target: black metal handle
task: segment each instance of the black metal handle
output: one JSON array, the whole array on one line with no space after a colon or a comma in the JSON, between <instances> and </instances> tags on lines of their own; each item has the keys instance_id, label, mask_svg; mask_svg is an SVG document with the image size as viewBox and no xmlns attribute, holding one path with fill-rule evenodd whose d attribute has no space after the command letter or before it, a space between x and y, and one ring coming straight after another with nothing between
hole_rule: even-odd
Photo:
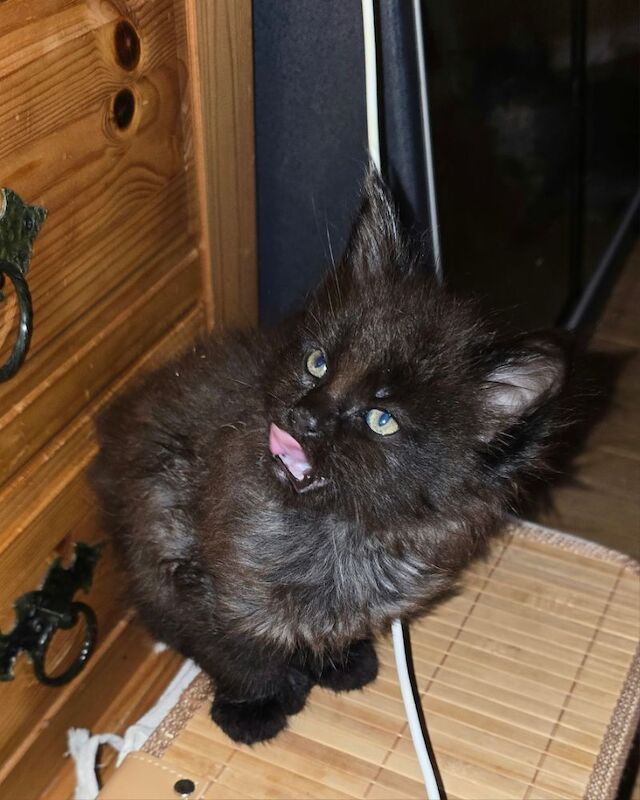
<instances>
[{"instance_id":1,"label":"black metal handle","mask_svg":"<svg viewBox=\"0 0 640 800\"><path fill-rule=\"evenodd\" d=\"M95 613L87 604L73 600L73 594L79 589L89 590L95 566L101 552L101 545L93 546L76 542L74 563L68 568L64 569L58 559L54 562L48 572L41 589L26 593L15 602L16 624L13 630L6 634L0 633L0 681L9 681L14 679L14 664L21 651L27 652L31 659L36 677L44 684L50 686L59 686L67 683L80 673L94 650L97 634L97 621ZM84 634L79 653L71 665L61 673L52 676L46 672L45 663L48 649L56 631L73 629L79 623L84 623Z\"/></svg>"},{"instance_id":2,"label":"black metal handle","mask_svg":"<svg viewBox=\"0 0 640 800\"><path fill-rule=\"evenodd\" d=\"M18 333L12 351L8 359L0 368L0 382L5 381L14 376L24 361L30 344L32 333L32 304L30 292L25 278L20 268L14 264L4 260L0 260L0 289L2 286L4 275L7 275L12 282L17 296L19 312Z\"/></svg>"},{"instance_id":3,"label":"black metal handle","mask_svg":"<svg viewBox=\"0 0 640 800\"><path fill-rule=\"evenodd\" d=\"M69 616L67 620L60 621L58 625L50 625L45 636L41 638L39 646L30 651L35 674L39 681L48 686L59 686L68 683L81 672L94 649L97 633L97 620L94 611L86 604L79 602L73 602L68 610ZM53 677L45 672L45 660L48 647L56 629L71 629L78 623L80 616L84 617L85 633L78 656L70 666L63 672Z\"/></svg>"}]
</instances>

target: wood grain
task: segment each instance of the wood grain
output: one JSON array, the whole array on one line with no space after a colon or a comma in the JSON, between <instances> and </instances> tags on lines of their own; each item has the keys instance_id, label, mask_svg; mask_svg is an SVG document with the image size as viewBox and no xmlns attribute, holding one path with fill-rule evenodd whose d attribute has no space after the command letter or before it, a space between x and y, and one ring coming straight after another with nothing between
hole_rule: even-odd
<instances>
[{"instance_id":1,"label":"wood grain","mask_svg":"<svg viewBox=\"0 0 640 800\"><path fill-rule=\"evenodd\" d=\"M93 419L116 392L124 390L129 383L183 349L204 330L204 320L201 308L194 308L131 368L110 385L108 389L87 406L82 415L78 415L64 433L55 439L34 458L15 480L5 486L0 492L0 528L6 533L0 540L0 559L17 538L44 513L48 505L55 502L70 483L82 479L82 475L96 451Z\"/></svg>"},{"instance_id":2,"label":"wood grain","mask_svg":"<svg viewBox=\"0 0 640 800\"><path fill-rule=\"evenodd\" d=\"M203 221L202 242L205 285L211 288L205 294L214 301L207 309L210 326L242 327L257 321L257 302L253 98L251 0L216 0L215 4L202 0L185 0L191 59L191 72L194 77L192 95L200 212Z\"/></svg>"},{"instance_id":3,"label":"wood grain","mask_svg":"<svg viewBox=\"0 0 640 800\"><path fill-rule=\"evenodd\" d=\"M616 361L623 364L614 384L609 411L591 432L571 472L553 491L551 508L535 517L543 524L584 536L640 558L640 316L638 312L640 301L640 244L636 244L630 255L599 322L589 348L595 352L605 354L611 359L611 372L617 371Z\"/></svg>"},{"instance_id":4,"label":"wood grain","mask_svg":"<svg viewBox=\"0 0 640 800\"><path fill-rule=\"evenodd\" d=\"M76 437L83 443L83 448L74 450L77 460L73 469L62 473L63 478L54 497L47 495L41 503L24 510L26 515L16 517L14 521L26 520L9 544L5 537L0 550L0 629L13 625L13 600L25 592L36 588L53 558L61 554L63 545L68 553L70 542L76 540L94 543L104 540L95 502L85 478L86 466L96 450L92 417L108 399L108 394L100 397L83 417L75 437L67 440L70 447ZM0 685L0 695L4 711L0 741L0 763L9 758L17 744L29 736L35 720L39 721L48 715L50 707L57 702L56 691L37 683L26 657L18 660L14 682ZM125 588L118 574L108 546L97 567L93 586L86 600L98 614L99 628L99 644L105 641L126 611ZM153 366L164 361L205 328L202 310L190 314L145 355L143 361L133 365L111 391L121 389ZM53 649L54 666L74 645L69 640L66 646ZM52 459L63 464L70 459L63 445Z\"/></svg>"},{"instance_id":5,"label":"wood grain","mask_svg":"<svg viewBox=\"0 0 640 800\"><path fill-rule=\"evenodd\" d=\"M9 75L2 88L9 104L13 96L30 110L28 120L19 115L4 115L6 142L13 142L13 151L0 161L4 181L27 199L47 206L50 215L36 247L30 278L35 318L32 356L80 317L91 314L93 307L134 274L150 274L149 283L173 262L171 252L181 254L197 245L197 221L190 219L187 209L180 94L180 75L185 69L177 59L172 3L163 0L139 15L143 57L139 70L127 74L114 63L113 35L118 14L113 13L76 40L63 40L46 55L51 63L43 65L37 58ZM116 91L129 85L138 100L133 122L125 132L115 130L111 107ZM15 380L0 387L0 409L14 404L16 393L28 391L42 371L30 358ZM48 106L60 106L61 117L46 112L40 131L31 108L41 108L41 94ZM136 4L130 4L130 13L136 18ZM89 60L84 68L77 62L85 57ZM32 97L24 85L34 86ZM33 25L43 21L36 15Z\"/></svg>"},{"instance_id":6,"label":"wood grain","mask_svg":"<svg viewBox=\"0 0 640 800\"><path fill-rule=\"evenodd\" d=\"M105 538L84 473L96 450L92 419L109 400L145 371L165 361L213 324L214 290L221 293L216 324L256 321L256 298L250 2L199 4L199 16L182 0L14 0L0 4L0 180L30 202L45 205L50 214L35 247L29 278L34 307L34 333L29 357L16 377L0 387L0 627L12 626L15 597L36 587L54 557L70 555L74 540L97 542ZM137 629L128 623L122 583L108 549L98 568L88 601L98 614L100 642L87 670L62 690L37 685L24 657L18 661L15 682L0 685L5 712L0 727L0 793L11 797L69 796L73 780L70 765L61 761L67 727L77 724L117 731L137 717L160 692L176 665L176 657L152 658ZM140 59L130 70L118 62L114 31L125 18L140 37ZM78 642L78 631L55 639L47 665L56 670L68 662ZM0 307L0 360L4 361L12 342L15 308L10 301ZM123 90L130 92L135 104L130 122L118 128L113 99ZM189 25L204 19L214 30ZM201 213L212 220L203 231Z\"/></svg>"},{"instance_id":7,"label":"wood grain","mask_svg":"<svg viewBox=\"0 0 640 800\"><path fill-rule=\"evenodd\" d=\"M62 784L62 796L71 797L69 790L73 785L72 766L64 757L67 748L66 734L69 727L86 727L90 729L101 730L116 728L120 731L144 712L179 667L179 659L169 651L159 655L153 652L153 644L139 627L128 620L123 620L112 632L86 669L74 683L57 694L55 703L46 715L42 715L10 759L4 762L0 771L0 796L17 798L52 798L51 784ZM130 676L128 681L114 680L114 676L124 674Z\"/></svg>"},{"instance_id":8,"label":"wood grain","mask_svg":"<svg viewBox=\"0 0 640 800\"><path fill-rule=\"evenodd\" d=\"M0 418L0 457L4 466L3 479L7 479L79 413L90 400L103 390L165 332L168 324L175 323L194 303L198 294L197 254L189 253L186 258L135 302L119 311L112 308L113 317L87 342L77 347L73 356L56 370L52 371L36 388Z\"/></svg>"}]
</instances>

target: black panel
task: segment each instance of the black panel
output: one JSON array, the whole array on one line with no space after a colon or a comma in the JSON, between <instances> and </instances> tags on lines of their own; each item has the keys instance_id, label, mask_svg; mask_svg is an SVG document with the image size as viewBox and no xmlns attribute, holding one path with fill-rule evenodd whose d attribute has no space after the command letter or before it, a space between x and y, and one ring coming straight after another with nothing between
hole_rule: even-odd
<instances>
[{"instance_id":1,"label":"black panel","mask_svg":"<svg viewBox=\"0 0 640 800\"><path fill-rule=\"evenodd\" d=\"M412 3L395 1L378 4L378 39L382 128L382 158L387 178L398 204L403 223L418 235L422 235L430 226L422 125L420 113L418 70Z\"/></svg>"},{"instance_id":2,"label":"black panel","mask_svg":"<svg viewBox=\"0 0 640 800\"><path fill-rule=\"evenodd\" d=\"M639 78L636 0L543 0L517 3L496 0L489 6L473 0L422 0L443 269L446 281L457 292L476 295L491 312L518 328L545 326L566 318L602 259L638 186ZM300 303L333 256L339 259L356 205L358 187L366 159L366 125L361 0L254 0L254 29L260 302L262 319L270 323ZM405 223L419 234L427 233L429 222L413 11L410 0L387 0L376 4L379 42L383 160Z\"/></svg>"},{"instance_id":3,"label":"black panel","mask_svg":"<svg viewBox=\"0 0 640 800\"><path fill-rule=\"evenodd\" d=\"M570 2L513 3L509 0L494 0L489 14L487 5L470 0L432 0L422 5L427 39L431 112L445 280L456 289L478 295L489 308L520 328L553 323L562 311L569 291L569 225L571 177L571 59L558 57L570 49L571 13Z\"/></svg>"},{"instance_id":4,"label":"black panel","mask_svg":"<svg viewBox=\"0 0 640 800\"><path fill-rule=\"evenodd\" d=\"M361 0L254 0L254 46L255 72L259 282L261 317L270 323L300 303L306 292L314 286L330 258L329 237L336 260L344 246L366 158L366 124Z\"/></svg>"},{"instance_id":5,"label":"black panel","mask_svg":"<svg viewBox=\"0 0 640 800\"><path fill-rule=\"evenodd\" d=\"M591 0L587 4L586 72L585 89L586 97L585 208L583 281L591 276L639 185L640 177L640 73L639 8L637 0Z\"/></svg>"}]
</instances>

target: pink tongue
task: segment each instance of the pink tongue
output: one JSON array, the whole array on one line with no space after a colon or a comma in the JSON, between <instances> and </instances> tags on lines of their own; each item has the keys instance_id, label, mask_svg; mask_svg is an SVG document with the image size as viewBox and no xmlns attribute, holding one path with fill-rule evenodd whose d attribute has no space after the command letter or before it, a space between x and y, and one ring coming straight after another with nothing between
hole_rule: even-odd
<instances>
[{"instance_id":1,"label":"pink tongue","mask_svg":"<svg viewBox=\"0 0 640 800\"><path fill-rule=\"evenodd\" d=\"M305 476L312 468L301 445L289 434L274 424L271 424L269 438L269 447L272 454L280 458L292 475L298 480L302 480Z\"/></svg>"}]
</instances>

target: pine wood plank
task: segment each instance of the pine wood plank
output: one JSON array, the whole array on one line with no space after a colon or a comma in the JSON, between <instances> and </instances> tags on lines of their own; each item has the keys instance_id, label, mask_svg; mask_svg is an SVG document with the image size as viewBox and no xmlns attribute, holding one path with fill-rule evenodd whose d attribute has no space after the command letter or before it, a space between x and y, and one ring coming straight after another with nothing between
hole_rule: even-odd
<instances>
[{"instance_id":1,"label":"pine wood plank","mask_svg":"<svg viewBox=\"0 0 640 800\"><path fill-rule=\"evenodd\" d=\"M137 692L141 694L150 688L147 683L150 674L139 673L140 682L116 680L117 676L134 676L136 668L141 668L150 656L152 645L138 627L125 620L118 625L78 678L55 695L55 701L48 712L41 715L27 738L21 739L19 747L9 759L5 760L0 768L0 794L4 797L24 797L27 786L31 797L38 798L64 769L71 766L62 759L66 749L66 731L70 726L91 727L100 723L101 713L124 691L125 697L121 699L124 717L139 711L140 706L133 702ZM169 672L175 668L177 661L171 653L154 655L149 663L163 672L163 666L170 663Z\"/></svg>"},{"instance_id":2,"label":"pine wood plank","mask_svg":"<svg viewBox=\"0 0 640 800\"><path fill-rule=\"evenodd\" d=\"M159 277L196 244L197 222L177 195L185 188L184 143L180 86L184 70L177 57L178 43L172 0L147 3L136 0L127 4L127 11L142 40L142 57L138 68L128 73L115 62L114 27L121 15L111 6L94 3L62 8L61 14L79 13L86 22L86 33L69 40L56 29L60 21L45 16L56 11L50 6L22 21L28 30L15 30L16 45L28 43L30 32L39 32L46 55L27 62L3 81L3 99L9 107L14 97L29 110L28 118L19 112L3 115L3 124L14 126L4 143L12 142L16 152L8 155L3 179L30 200L43 202L51 211L36 250L30 281L36 314L32 356L73 321L86 314L102 298L145 265L145 255L155 267L150 282ZM52 368L50 360L44 369L29 359L17 377L0 389L0 410L9 408ZM114 132L110 109L114 95L123 85L132 87L138 104L131 125L123 132ZM44 114L40 131L37 114ZM174 249L177 236L183 248ZM158 252L152 250L159 237ZM172 263L168 253L177 253ZM38 94L32 98L29 86Z\"/></svg>"},{"instance_id":3,"label":"pine wood plank","mask_svg":"<svg viewBox=\"0 0 640 800\"><path fill-rule=\"evenodd\" d=\"M121 311L88 342L78 347L73 358L54 372L32 393L0 418L0 457L5 467L3 478L7 479L79 413L83 410L89 401L105 390L109 383L153 345L171 325L179 320L196 301L198 295L197 254L190 254L136 302Z\"/></svg>"},{"instance_id":4,"label":"pine wood plank","mask_svg":"<svg viewBox=\"0 0 640 800\"><path fill-rule=\"evenodd\" d=\"M76 263L73 273L65 276L57 275L40 302L36 299L39 314L34 330L33 349L14 381L3 383L0 392L2 414L10 409L24 397L35 390L43 378L73 356L79 343L93 337L104 323L105 311L108 319L149 290L157 279L161 279L188 253L194 251L194 245L180 216L166 220L155 210L167 205L167 198L160 195L145 208L136 210L121 226L105 232L101 242L88 250L70 250L60 256L58 263L67 264L70 258ZM186 200L185 176L180 176L169 185L171 200L179 205ZM31 274L35 277L38 271L35 265ZM65 303L58 300L62 293Z\"/></svg>"},{"instance_id":5,"label":"pine wood plank","mask_svg":"<svg viewBox=\"0 0 640 800\"><path fill-rule=\"evenodd\" d=\"M179 667L182 659L169 651L158 655L151 650L140 664L131 658L126 660L127 680L118 682L113 679L118 673L113 671L104 679L111 683L110 693L116 691L115 695L109 695L103 698L104 707L99 707L99 717L87 721L93 731L107 731L122 735L128 726L134 723L153 706ZM41 794L40 800L72 800L75 784L75 772L70 758L66 757L61 761L54 762L53 779ZM100 751L100 773L102 781L106 781L115 768L116 752L106 747ZM57 739L64 741L66 734L65 725L76 726L75 711L65 717L62 722L54 721L57 731ZM137 642L144 641L145 634L137 628ZM115 648L126 642L117 640L114 644Z\"/></svg>"},{"instance_id":6,"label":"pine wood plank","mask_svg":"<svg viewBox=\"0 0 640 800\"><path fill-rule=\"evenodd\" d=\"M64 543L67 550L74 539L91 542L103 541L105 537L100 525L94 500L84 475L84 467L95 450L92 419L88 416L79 421L86 444L85 457L73 465L72 477L63 484L55 496L47 496L30 520L12 540L5 536L0 562L0 629L13 626L13 603L16 597L37 587L53 557L59 554L59 548ZM4 697L4 711L0 744L0 762L8 758L20 741L29 734L36 720L40 720L57 697L55 691L38 683L25 659L18 660L14 683L0 684L0 696ZM126 600L120 596L124 588L116 575L114 562L108 547L97 568L93 587L87 599L98 615L100 643L110 635L110 631L122 616L126 607ZM201 313L193 312L166 336L122 377L122 384L130 381L153 363L166 358L203 326ZM67 647L53 652L54 658L62 659L73 643L68 640ZM108 399L108 394L99 399L102 404ZM69 466L63 457L61 464Z\"/></svg>"},{"instance_id":7,"label":"pine wood plank","mask_svg":"<svg viewBox=\"0 0 640 800\"><path fill-rule=\"evenodd\" d=\"M38 57L22 64L20 69L6 73L3 79L3 96L5 100L5 113L0 121L0 160L10 154L19 142L25 146L70 120L79 118L89 109L108 100L115 86L121 85L125 76L116 63L113 42L114 12L105 17L100 14L100 28L88 23L86 32L70 41L58 42L54 30L44 37L45 47ZM145 57L140 63L141 71L156 66L171 51L175 53L175 43L169 40L174 35L173 0L154 0L153 4L140 0L128 0L127 9L145 43ZM19 50L23 39L19 34L11 39ZM56 99L54 93L62 83L65 94ZM55 102L64 98L73 98L73 102ZM29 124L24 126L23 117L27 115Z\"/></svg>"},{"instance_id":8,"label":"pine wood plank","mask_svg":"<svg viewBox=\"0 0 640 800\"><path fill-rule=\"evenodd\" d=\"M596 334L598 338L635 347L640 349L640 325L638 321L637 311L640 306L640 247L636 244L630 254L613 292L605 308L597 327Z\"/></svg>"},{"instance_id":9,"label":"pine wood plank","mask_svg":"<svg viewBox=\"0 0 640 800\"><path fill-rule=\"evenodd\" d=\"M49 218L36 247L30 279L37 321L29 357L16 379L0 387L0 417L4 419L2 461L10 461L0 490L2 523L0 541L3 600L9 603L8 591L21 590L56 550L67 551L72 537L81 527L86 540L100 535L95 512L81 476L95 450L90 418L134 372L170 350L163 338L168 333L177 334L176 346L202 328L201 300L213 307L201 277L199 206L195 202L196 165L189 69L195 64L189 44L183 0L127 0L126 5L85 0L46 0L4 4L0 20L0 66L3 112L0 122L0 161L5 181L28 199L48 206ZM239 95L228 120L236 129L230 135L242 141L238 165L228 156L229 133L211 168L232 179L231 187L220 181L217 202L228 202L231 190L238 190L239 208L227 214L214 246L224 251L229 236L243 245L238 256L244 269L242 286L256 306L252 158L251 95L250 12L236 32L238 44L231 58L232 70L218 69L214 102L225 111L233 90ZM103 633L116 649L123 643L110 638L124 609L112 587L119 583L104 560L92 590ZM130 71L116 64L114 44L115 24L126 16L141 35L141 61ZM39 736L47 747L47 734L27 726L22 742L14 735L12 759L24 785L37 789L52 776L47 770L32 782L22 759L27 740ZM63 698L74 709L74 696L54 693L39 698L38 708L21 703L22 712L41 719L65 716ZM116 130L112 109L113 97L123 87L131 88L137 105L127 130ZM102 722L113 731L115 685L110 685ZM246 300L236 290L226 301L227 316L232 317ZM54 649L52 663L63 661L73 639L61 639ZM233 263L217 265L220 273L229 267L225 280L233 282ZM238 69L248 71L249 79L232 86ZM127 324L134 340L118 339L118 322L122 332ZM140 704L132 695L125 701L136 717ZM68 764L56 791L70 785ZM132 676L130 686L155 692ZM11 344L10 337L0 347L0 357ZM0 328L6 326L5 307L1 311ZM144 665L130 658L132 671ZM116 670L110 675L116 682L124 679ZM221 133L222 112L214 122ZM224 62L222 46L214 58ZM4 602L0 612L12 616Z\"/></svg>"},{"instance_id":10,"label":"pine wood plank","mask_svg":"<svg viewBox=\"0 0 640 800\"><path fill-rule=\"evenodd\" d=\"M200 216L203 221L202 241L206 295L214 300L208 308L209 324L225 327L237 327L255 323L257 319L257 300L253 110L252 14L250 0L217 0L214 4L203 0L185 0L190 56L190 67L194 80L192 86L193 126Z\"/></svg>"},{"instance_id":11,"label":"pine wood plank","mask_svg":"<svg viewBox=\"0 0 640 800\"><path fill-rule=\"evenodd\" d=\"M115 10L104 5L91 7L81 0L42 0L25 11L24 5L13 3L4 8L0 28L0 74L6 75L19 69L61 45L70 42L83 35L116 16Z\"/></svg>"},{"instance_id":12,"label":"pine wood plank","mask_svg":"<svg viewBox=\"0 0 640 800\"><path fill-rule=\"evenodd\" d=\"M48 504L54 501L71 481L81 480L80 475L96 452L93 418L115 393L123 390L135 377L160 364L187 346L203 329L203 316L200 308L193 309L129 370L122 375L102 394L86 407L85 413L77 416L61 436L40 452L14 480L0 491L0 528L5 534L0 540L0 556L23 531L41 515Z\"/></svg>"},{"instance_id":13,"label":"pine wood plank","mask_svg":"<svg viewBox=\"0 0 640 800\"><path fill-rule=\"evenodd\" d=\"M611 342L596 335L591 341L590 349L621 362L607 413L604 419L590 432L586 447L636 459L640 458L640 413L638 402L640 395L640 346L633 347L615 342Z\"/></svg>"}]
</instances>

